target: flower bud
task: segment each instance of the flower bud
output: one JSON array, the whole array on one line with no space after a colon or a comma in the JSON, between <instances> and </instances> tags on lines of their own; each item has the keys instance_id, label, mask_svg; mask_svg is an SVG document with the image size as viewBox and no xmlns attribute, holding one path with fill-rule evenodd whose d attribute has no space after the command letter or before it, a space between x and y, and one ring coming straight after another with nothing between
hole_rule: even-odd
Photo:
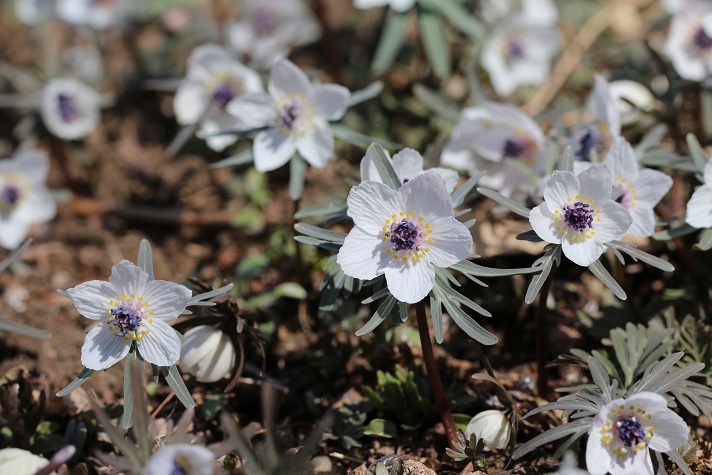
<instances>
[{"instance_id":1,"label":"flower bud","mask_svg":"<svg viewBox=\"0 0 712 475\"><path fill-rule=\"evenodd\" d=\"M474 433L478 439L484 439L487 447L497 449L502 449L506 447L511 435L511 427L508 418L502 411L496 410L486 410L476 415L468 424L465 433L468 438Z\"/></svg>"},{"instance_id":2,"label":"flower bud","mask_svg":"<svg viewBox=\"0 0 712 475\"><path fill-rule=\"evenodd\" d=\"M199 326L190 329L184 335L186 340L182 347L180 359L178 363L183 371L194 375L199 382L215 382L223 378L235 366L236 352L228 336L220 330L210 326Z\"/></svg>"}]
</instances>

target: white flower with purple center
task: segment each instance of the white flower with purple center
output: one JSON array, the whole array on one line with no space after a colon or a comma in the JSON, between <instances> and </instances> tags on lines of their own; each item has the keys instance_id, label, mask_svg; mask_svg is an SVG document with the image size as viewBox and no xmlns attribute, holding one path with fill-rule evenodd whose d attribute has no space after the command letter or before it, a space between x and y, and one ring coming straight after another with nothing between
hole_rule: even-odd
<instances>
[{"instance_id":1,"label":"white flower with purple center","mask_svg":"<svg viewBox=\"0 0 712 475\"><path fill-rule=\"evenodd\" d=\"M141 472L141 475L214 475L216 471L215 457L212 451L203 446L182 443L167 445L157 450L150 458Z\"/></svg>"},{"instance_id":2,"label":"white flower with purple center","mask_svg":"<svg viewBox=\"0 0 712 475\"><path fill-rule=\"evenodd\" d=\"M65 140L76 140L84 137L94 130L100 122L100 115L101 97L94 89L75 79L65 78L51 80L42 90L40 102L40 114L47 129L56 136Z\"/></svg>"},{"instance_id":3,"label":"white flower with purple center","mask_svg":"<svg viewBox=\"0 0 712 475\"><path fill-rule=\"evenodd\" d=\"M324 167L334 151L334 138L328 122L339 120L345 113L350 95L349 90L342 86L333 84L312 84L304 73L290 61L280 58L274 64L271 72L268 86L269 94L259 93L245 94L233 100L227 107L228 113L241 118L248 128L268 128L256 135L253 146L253 156L256 169L262 172L277 169L289 161L297 151L308 163L317 168Z\"/></svg>"},{"instance_id":4,"label":"white flower with purple center","mask_svg":"<svg viewBox=\"0 0 712 475\"><path fill-rule=\"evenodd\" d=\"M236 116L226 113L227 104L236 97L246 93L256 93L264 90L258 74L238 61L223 47L213 44L206 44L195 49L188 60L188 67L186 76L177 89L174 99L174 109L178 123L184 125L201 124L201 134L208 135L225 130L244 129L244 123ZM236 141L238 136L230 135L207 136L206 142L213 150L221 151Z\"/></svg>"},{"instance_id":5,"label":"white flower with purple center","mask_svg":"<svg viewBox=\"0 0 712 475\"><path fill-rule=\"evenodd\" d=\"M131 262L124 260L114 266L108 281L90 281L67 290L72 302L82 316L100 323L89 331L81 351L81 361L86 368L97 370L107 369L125 357L134 343L142 358L157 366L170 366L175 364L180 357L181 343L177 333L167 322L175 320L185 309L191 297L191 291L182 285L160 280L149 280L149 275Z\"/></svg>"},{"instance_id":6,"label":"white flower with purple center","mask_svg":"<svg viewBox=\"0 0 712 475\"><path fill-rule=\"evenodd\" d=\"M672 178L660 171L648 169L640 169L634 152L629 143L624 138L618 138L609 151L604 163L610 171L614 185L621 193L615 201L624 206L629 212L634 222L626 233L632 236L643 237L651 236L655 230L655 218L653 209L672 186L673 182Z\"/></svg>"},{"instance_id":7,"label":"white flower with purple center","mask_svg":"<svg viewBox=\"0 0 712 475\"><path fill-rule=\"evenodd\" d=\"M51 220L56 215L56 205L50 193L45 184L49 169L49 160L45 152L35 150L21 151L12 159L0 160L0 245L8 249L16 249L27 235L31 225Z\"/></svg>"},{"instance_id":8,"label":"white flower with purple center","mask_svg":"<svg viewBox=\"0 0 712 475\"><path fill-rule=\"evenodd\" d=\"M478 183L484 186L493 189L506 196L510 196L514 191L532 187L545 168L545 137L538 125L525 112L513 105L490 102L483 106L464 109L450 139L442 151L441 164L466 171L472 176L482 171L487 172Z\"/></svg>"},{"instance_id":9,"label":"white flower with purple center","mask_svg":"<svg viewBox=\"0 0 712 475\"><path fill-rule=\"evenodd\" d=\"M237 18L228 26L227 36L230 47L242 55L248 56L252 62L269 65L278 57L287 54L291 48L309 44L319 39L321 32L319 24L311 11L302 0L241 0Z\"/></svg>"},{"instance_id":10,"label":"white flower with purple center","mask_svg":"<svg viewBox=\"0 0 712 475\"><path fill-rule=\"evenodd\" d=\"M549 27L554 26L558 20L558 10L556 5L553 0L485 0L480 3L481 14L486 21L493 24L519 11L524 19L531 24Z\"/></svg>"},{"instance_id":11,"label":"white flower with purple center","mask_svg":"<svg viewBox=\"0 0 712 475\"><path fill-rule=\"evenodd\" d=\"M57 0L56 11L58 17L68 23L76 25L86 25L94 28L101 29L116 25L123 20L128 11L130 0Z\"/></svg>"},{"instance_id":12,"label":"white flower with purple center","mask_svg":"<svg viewBox=\"0 0 712 475\"><path fill-rule=\"evenodd\" d=\"M712 158L705 165L703 177L705 183L695 190L687 204L686 217L686 223L696 228L712 228Z\"/></svg>"},{"instance_id":13,"label":"white flower with purple center","mask_svg":"<svg viewBox=\"0 0 712 475\"><path fill-rule=\"evenodd\" d=\"M681 7L675 10L664 48L665 54L669 57L677 73L684 79L696 81L700 81L708 77L712 71L712 3L707 1L689 0L682 3Z\"/></svg>"},{"instance_id":14,"label":"white flower with purple center","mask_svg":"<svg viewBox=\"0 0 712 475\"><path fill-rule=\"evenodd\" d=\"M597 260L605 250L604 243L619 239L631 226L632 218L624 206L610 199L612 191L612 180L610 172L604 165L594 165L577 176L572 172L556 170L546 183L544 190L544 202L530 211L529 219L533 229L540 238L548 243L561 244L565 256L573 262L582 266L588 266Z\"/></svg>"},{"instance_id":15,"label":"white flower with purple center","mask_svg":"<svg viewBox=\"0 0 712 475\"><path fill-rule=\"evenodd\" d=\"M596 75L591 99L595 114L595 118L577 129L569 143L573 150L575 159L585 161L591 161L593 151L595 150L600 160L604 159L613 141L620 136L621 128L621 122L620 115L615 98L611 92L607 80L600 75Z\"/></svg>"},{"instance_id":16,"label":"white flower with purple center","mask_svg":"<svg viewBox=\"0 0 712 475\"><path fill-rule=\"evenodd\" d=\"M367 9L386 6L398 12L405 12L411 9L415 4L417 0L353 0L354 7L360 9Z\"/></svg>"},{"instance_id":17,"label":"white flower with purple center","mask_svg":"<svg viewBox=\"0 0 712 475\"><path fill-rule=\"evenodd\" d=\"M412 149L405 148L394 155L391 162L393 169L401 184L408 182L413 178L426 172L423 167L423 158L420 153ZM379 173L377 168L370 155L366 154L362 159L360 165L361 181L369 180L383 183L383 180ZM449 194L452 192L459 181L459 176L456 171L438 167L427 169L427 172L433 172L437 174L442 178L446 185ZM386 156L390 159L388 152L384 150Z\"/></svg>"},{"instance_id":18,"label":"white flower with purple center","mask_svg":"<svg viewBox=\"0 0 712 475\"><path fill-rule=\"evenodd\" d=\"M397 300L407 303L415 303L425 298L434 286L435 271L434 266L445 268L463 260L469 256L472 245L472 237L468 229L453 216L452 201L442 178L432 171L413 177L396 191L381 182L365 181L351 190L347 201L348 212L355 224L337 255L337 261L345 274L357 279L370 280L384 273L389 291Z\"/></svg>"},{"instance_id":19,"label":"white flower with purple center","mask_svg":"<svg viewBox=\"0 0 712 475\"><path fill-rule=\"evenodd\" d=\"M642 392L628 397L614 400L601 408L593 420L589 433L586 449L586 462L588 471L593 475L621 475L628 474L645 475L654 473L649 450L665 453L675 450L689 439L688 428L683 419L667 407L666 398L651 392Z\"/></svg>"},{"instance_id":20,"label":"white flower with purple center","mask_svg":"<svg viewBox=\"0 0 712 475\"><path fill-rule=\"evenodd\" d=\"M513 15L503 22L493 31L483 47L481 59L481 65L489 74L491 83L497 93L501 96L511 95L519 85L539 85L548 77L551 59L560 50L560 35L554 26L542 26L531 22L521 15Z\"/></svg>"}]
</instances>

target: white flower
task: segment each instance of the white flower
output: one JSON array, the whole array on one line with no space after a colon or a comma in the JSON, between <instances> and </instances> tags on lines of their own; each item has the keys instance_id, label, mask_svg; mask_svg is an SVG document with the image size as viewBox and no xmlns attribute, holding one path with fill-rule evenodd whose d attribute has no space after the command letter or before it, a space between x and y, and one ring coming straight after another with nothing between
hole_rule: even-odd
<instances>
[{"instance_id":1,"label":"white flower","mask_svg":"<svg viewBox=\"0 0 712 475\"><path fill-rule=\"evenodd\" d=\"M333 153L334 139L328 122L338 120L345 114L350 93L345 87L333 84L321 85L313 85L302 71L290 61L280 58L273 65L268 86L269 94L258 93L246 94L233 100L227 107L228 112L236 117L240 117L249 128L269 127L268 130L260 132L255 138L253 148L254 163L257 170L263 172L276 169L288 162L298 150L304 159L316 168L323 168Z\"/></svg>"},{"instance_id":2,"label":"white flower","mask_svg":"<svg viewBox=\"0 0 712 475\"><path fill-rule=\"evenodd\" d=\"M604 163L610 171L614 186L619 188L622 192L616 201L624 206L629 212L632 218L633 223L626 233L633 236L644 237L651 236L655 230L655 220L653 209L672 186L673 179L661 171L639 168L634 151L628 142L622 138L618 138L609 151Z\"/></svg>"},{"instance_id":3,"label":"white flower","mask_svg":"<svg viewBox=\"0 0 712 475\"><path fill-rule=\"evenodd\" d=\"M634 123L639 120L643 115L643 111L649 111L654 108L655 98L648 88L637 82L629 80L617 80L609 83L609 90L616 104L617 109L623 125L629 125Z\"/></svg>"},{"instance_id":4,"label":"white flower","mask_svg":"<svg viewBox=\"0 0 712 475\"><path fill-rule=\"evenodd\" d=\"M141 475L172 475L176 474L187 475L213 475L216 473L214 455L210 450L203 446L187 444L171 444L163 447L156 451L150 458L148 462L141 472Z\"/></svg>"},{"instance_id":5,"label":"white flower","mask_svg":"<svg viewBox=\"0 0 712 475\"><path fill-rule=\"evenodd\" d=\"M413 178L426 172L423 168L423 158L416 150L405 148L394 155L391 162L393 168L401 184L404 184ZM362 159L360 165L361 181L367 180L383 182L375 163L371 160L370 155L366 154ZM459 176L456 171L437 167L426 170L436 173L442 178L446 185L449 194L452 192L459 181ZM390 160L388 152L384 150L384 151Z\"/></svg>"},{"instance_id":6,"label":"white flower","mask_svg":"<svg viewBox=\"0 0 712 475\"><path fill-rule=\"evenodd\" d=\"M200 123L203 135L222 131L242 128L243 124L239 117L226 113L226 106L232 99L246 93L255 93L264 91L258 74L232 57L228 51L219 45L207 44L196 48L188 59L188 67L186 76L179 86L174 99L174 109L178 123L184 125ZM231 135L206 137L207 144L214 150L221 151L236 141L238 137Z\"/></svg>"},{"instance_id":7,"label":"white flower","mask_svg":"<svg viewBox=\"0 0 712 475\"><path fill-rule=\"evenodd\" d=\"M483 106L464 109L450 139L442 151L441 164L466 171L473 176L482 171L488 172L479 182L482 186L490 187L508 197L516 190L534 182L545 170L545 137L538 125L522 110L512 105L489 102Z\"/></svg>"},{"instance_id":8,"label":"white flower","mask_svg":"<svg viewBox=\"0 0 712 475\"><path fill-rule=\"evenodd\" d=\"M704 1L687 0L674 13L664 50L665 54L669 57L677 73L684 79L696 81L700 81L708 77L712 71L712 3Z\"/></svg>"},{"instance_id":9,"label":"white flower","mask_svg":"<svg viewBox=\"0 0 712 475\"><path fill-rule=\"evenodd\" d=\"M534 231L544 241L562 245L562 249L567 258L580 266L588 266L598 259L605 250L604 243L620 238L631 226L632 218L624 206L610 199L612 191L612 181L610 171L603 165L594 165L579 175L566 171L555 171L544 187L544 202L530 211L529 219Z\"/></svg>"},{"instance_id":10,"label":"white flower","mask_svg":"<svg viewBox=\"0 0 712 475\"><path fill-rule=\"evenodd\" d=\"M388 288L395 298L405 303L416 303L423 299L433 287L435 274L434 266L447 267L468 258L472 244L472 237L468 229L453 217L452 202L444 181L436 173L428 172L414 178L401 186L397 192L384 184L372 181L365 181L351 189L347 202L349 215L353 218L355 225L348 235L337 256L337 261L346 275L363 280L372 279L384 273Z\"/></svg>"},{"instance_id":11,"label":"white flower","mask_svg":"<svg viewBox=\"0 0 712 475\"><path fill-rule=\"evenodd\" d=\"M229 338L225 333L214 327L204 325L192 328L184 334L185 341L182 347L179 364L184 371L195 376L199 382L215 382L223 378L234 367L236 359L236 351Z\"/></svg>"},{"instance_id":12,"label":"white flower","mask_svg":"<svg viewBox=\"0 0 712 475\"><path fill-rule=\"evenodd\" d=\"M601 75L595 75L595 83L590 100L593 104L595 116L593 120L578 128L570 142L577 160L590 161L592 149L596 151L599 159L603 160L614 139L620 136L621 126L620 114L616 102L610 90L608 82Z\"/></svg>"},{"instance_id":13,"label":"white flower","mask_svg":"<svg viewBox=\"0 0 712 475\"><path fill-rule=\"evenodd\" d=\"M141 356L147 361L158 366L171 366L179 359L181 343L176 331L166 323L175 319L182 313L191 297L191 291L182 285L160 280L149 281L149 275L131 262L124 260L114 266L108 281L90 281L67 290L72 302L83 317L102 322L89 331L82 349L81 361L86 368L97 370L107 369L125 357L134 341Z\"/></svg>"},{"instance_id":14,"label":"white flower","mask_svg":"<svg viewBox=\"0 0 712 475\"><path fill-rule=\"evenodd\" d=\"M507 96L513 93L520 84L539 85L548 77L552 57L560 50L560 37L558 31L553 27L543 26L531 23L520 15L513 15L502 23L493 31L483 47L481 59L481 65L489 74L491 83L497 93L502 96Z\"/></svg>"},{"instance_id":15,"label":"white flower","mask_svg":"<svg viewBox=\"0 0 712 475\"><path fill-rule=\"evenodd\" d=\"M83 83L75 79L52 79L44 88L41 94L40 112L44 123L48 130L57 137L67 140L73 140L83 138L95 129L100 120L100 106L101 98L97 92Z\"/></svg>"},{"instance_id":16,"label":"white flower","mask_svg":"<svg viewBox=\"0 0 712 475\"><path fill-rule=\"evenodd\" d=\"M590 428L586 451L586 462L588 471L593 475L603 475L607 473L614 475L634 474L641 475L654 473L648 448L662 453L674 450L688 440L688 429L683 419L667 407L666 398L651 392L642 392L629 397L617 399L603 406L596 415Z\"/></svg>"},{"instance_id":17,"label":"white flower","mask_svg":"<svg viewBox=\"0 0 712 475\"><path fill-rule=\"evenodd\" d=\"M49 169L49 159L44 152L35 150L19 152L13 159L0 161L0 245L8 249L16 249L26 236L30 225L51 220L56 215L56 206L49 191L45 186L45 182Z\"/></svg>"},{"instance_id":18,"label":"white flower","mask_svg":"<svg viewBox=\"0 0 712 475\"><path fill-rule=\"evenodd\" d=\"M519 9L523 18L530 24L549 27L554 26L558 20L558 11L556 5L553 0L485 0L480 3L481 14L488 23L495 23L513 14Z\"/></svg>"},{"instance_id":19,"label":"white flower","mask_svg":"<svg viewBox=\"0 0 712 475\"><path fill-rule=\"evenodd\" d=\"M487 447L497 449L503 449L507 447L511 434L511 427L507 417L501 410L486 410L479 413L471 419L466 428L465 434L468 439L473 432L479 439L484 439Z\"/></svg>"},{"instance_id":20,"label":"white flower","mask_svg":"<svg viewBox=\"0 0 712 475\"><path fill-rule=\"evenodd\" d=\"M4 474L21 475L33 475L39 470L49 464L49 460L31 453L25 450L14 448L5 448L0 451L0 472Z\"/></svg>"},{"instance_id":21,"label":"white flower","mask_svg":"<svg viewBox=\"0 0 712 475\"><path fill-rule=\"evenodd\" d=\"M399 12L405 12L411 9L417 1L415 0L353 0L354 7L360 9L367 9L377 7L388 6L392 9Z\"/></svg>"},{"instance_id":22,"label":"white flower","mask_svg":"<svg viewBox=\"0 0 712 475\"><path fill-rule=\"evenodd\" d=\"M67 48L63 51L61 60L62 62L62 69L66 71L71 71L73 75L83 81L91 83L98 82L104 75L104 65L101 53L95 44L89 43L72 46Z\"/></svg>"},{"instance_id":23,"label":"white flower","mask_svg":"<svg viewBox=\"0 0 712 475\"><path fill-rule=\"evenodd\" d=\"M242 55L248 55L252 61L262 64L271 64L278 57L287 54L291 48L308 44L318 40L321 34L320 26L312 13L302 0L243 0L238 10L238 17L228 26L227 35L230 47Z\"/></svg>"},{"instance_id":24,"label":"white flower","mask_svg":"<svg viewBox=\"0 0 712 475\"><path fill-rule=\"evenodd\" d=\"M687 224L696 228L708 228L712 227L712 159L707 162L704 171L704 184L696 189L687 204L686 219Z\"/></svg>"},{"instance_id":25,"label":"white flower","mask_svg":"<svg viewBox=\"0 0 712 475\"><path fill-rule=\"evenodd\" d=\"M22 22L28 25L36 25L47 19L51 16L52 10L54 6L54 0L14 0L14 6L16 17Z\"/></svg>"},{"instance_id":26,"label":"white flower","mask_svg":"<svg viewBox=\"0 0 712 475\"><path fill-rule=\"evenodd\" d=\"M129 0L104 0L100 1L92 0L57 0L56 11L58 17L62 20L75 25L86 25L94 28L101 29L115 25L123 20L127 12L129 4Z\"/></svg>"}]
</instances>

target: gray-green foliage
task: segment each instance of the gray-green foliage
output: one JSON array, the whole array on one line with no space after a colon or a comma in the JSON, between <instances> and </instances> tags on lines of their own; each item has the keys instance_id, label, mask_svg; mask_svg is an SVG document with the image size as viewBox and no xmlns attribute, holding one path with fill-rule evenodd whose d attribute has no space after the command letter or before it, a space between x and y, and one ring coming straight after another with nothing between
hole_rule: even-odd
<instances>
[{"instance_id":1,"label":"gray-green foliage","mask_svg":"<svg viewBox=\"0 0 712 475\"><path fill-rule=\"evenodd\" d=\"M404 475L405 461L401 455L390 455L384 457L365 470L365 475Z\"/></svg>"},{"instance_id":2,"label":"gray-green foliage","mask_svg":"<svg viewBox=\"0 0 712 475\"><path fill-rule=\"evenodd\" d=\"M446 447L446 454L458 462L465 460L469 461L480 471L487 473L484 452L486 447L486 443L484 439L478 439L476 434L472 433L468 439L462 430L457 429L457 438L452 443L453 449Z\"/></svg>"}]
</instances>

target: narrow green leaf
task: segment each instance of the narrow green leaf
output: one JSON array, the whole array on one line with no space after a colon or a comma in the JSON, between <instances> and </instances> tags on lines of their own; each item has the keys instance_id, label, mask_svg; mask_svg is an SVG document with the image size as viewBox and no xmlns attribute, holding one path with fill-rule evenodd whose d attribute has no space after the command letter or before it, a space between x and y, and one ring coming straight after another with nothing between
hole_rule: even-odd
<instances>
[{"instance_id":1,"label":"narrow green leaf","mask_svg":"<svg viewBox=\"0 0 712 475\"><path fill-rule=\"evenodd\" d=\"M685 223L677 227L670 229L657 232L652 235L652 238L658 240L669 240L678 237L690 234L696 232L698 229L689 225L690 224Z\"/></svg>"},{"instance_id":2,"label":"narrow green leaf","mask_svg":"<svg viewBox=\"0 0 712 475\"><path fill-rule=\"evenodd\" d=\"M304 158L298 153L295 154L290 161L289 195L292 200L298 200L301 196L303 192L307 164Z\"/></svg>"},{"instance_id":3,"label":"narrow green leaf","mask_svg":"<svg viewBox=\"0 0 712 475\"><path fill-rule=\"evenodd\" d=\"M186 386L176 366L173 365L169 367L161 367L161 372L168 384L174 392L181 403L187 408L195 407L196 404Z\"/></svg>"},{"instance_id":4,"label":"narrow green leaf","mask_svg":"<svg viewBox=\"0 0 712 475\"><path fill-rule=\"evenodd\" d=\"M253 153L251 148L237 153L231 156L210 165L210 168L215 169L227 167L232 166L237 166L249 163L253 161Z\"/></svg>"},{"instance_id":5,"label":"narrow green leaf","mask_svg":"<svg viewBox=\"0 0 712 475\"><path fill-rule=\"evenodd\" d=\"M706 165L708 161L708 158L698 140L696 136L692 133L688 133L686 137L687 144L698 171L702 174Z\"/></svg>"},{"instance_id":6,"label":"narrow green leaf","mask_svg":"<svg viewBox=\"0 0 712 475\"><path fill-rule=\"evenodd\" d=\"M474 17L466 10L462 6L461 2L450 0L429 0L425 1L421 0L422 3L436 10L440 13L456 28L473 39L478 41L482 41L486 34L486 30L483 24Z\"/></svg>"},{"instance_id":7,"label":"narrow green leaf","mask_svg":"<svg viewBox=\"0 0 712 475\"><path fill-rule=\"evenodd\" d=\"M475 176L469 179L461 186L451 194L451 199L453 203L453 209L463 204L466 197L479 181L485 174L485 171L479 173Z\"/></svg>"},{"instance_id":8,"label":"narrow green leaf","mask_svg":"<svg viewBox=\"0 0 712 475\"><path fill-rule=\"evenodd\" d=\"M561 251L561 245L553 245L546 248L545 254L535 263L536 265L532 268L540 268L541 272L538 274L533 276L525 296L525 303L530 304L532 303L541 289L549 275L554 264L560 257Z\"/></svg>"},{"instance_id":9,"label":"narrow green leaf","mask_svg":"<svg viewBox=\"0 0 712 475\"><path fill-rule=\"evenodd\" d=\"M592 264L588 266L589 270L621 300L626 300L627 296L623 289L605 268L599 260L595 260Z\"/></svg>"},{"instance_id":10,"label":"narrow green leaf","mask_svg":"<svg viewBox=\"0 0 712 475\"><path fill-rule=\"evenodd\" d=\"M444 337L444 330L442 308L442 303L438 298L431 294L430 297L430 310L432 323L436 341L438 344L442 344Z\"/></svg>"},{"instance_id":11,"label":"narrow green leaf","mask_svg":"<svg viewBox=\"0 0 712 475\"><path fill-rule=\"evenodd\" d=\"M371 68L374 75L380 75L386 72L390 67L394 61L397 54L406 40L406 13L391 11L386 19L382 33L373 61Z\"/></svg>"},{"instance_id":12,"label":"narrow green leaf","mask_svg":"<svg viewBox=\"0 0 712 475\"><path fill-rule=\"evenodd\" d=\"M48 331L36 328L9 320L5 318L0 317L0 331L6 331L34 338L45 340L51 338L52 334Z\"/></svg>"},{"instance_id":13,"label":"narrow green leaf","mask_svg":"<svg viewBox=\"0 0 712 475\"><path fill-rule=\"evenodd\" d=\"M634 149L636 157L640 158L650 149L660 144L667 132L667 126L664 124L657 124L646 133Z\"/></svg>"},{"instance_id":14,"label":"narrow green leaf","mask_svg":"<svg viewBox=\"0 0 712 475\"><path fill-rule=\"evenodd\" d=\"M220 295L227 293L234 287L234 283L229 283L229 284L214 290L196 295L189 300L187 306L190 306L200 302L208 300Z\"/></svg>"},{"instance_id":15,"label":"narrow green leaf","mask_svg":"<svg viewBox=\"0 0 712 475\"><path fill-rule=\"evenodd\" d=\"M356 105L376 97L382 92L383 88L383 82L378 80L373 82L366 87L357 91L351 92L347 105L350 108Z\"/></svg>"},{"instance_id":16,"label":"narrow green leaf","mask_svg":"<svg viewBox=\"0 0 712 475\"><path fill-rule=\"evenodd\" d=\"M294 214L294 218L299 219L330 216L345 213L347 208L342 202L332 202L327 204L304 208L301 209Z\"/></svg>"},{"instance_id":17,"label":"narrow green leaf","mask_svg":"<svg viewBox=\"0 0 712 475\"><path fill-rule=\"evenodd\" d=\"M573 150L571 146L567 146L564 151L560 162L559 169L565 171L573 172Z\"/></svg>"},{"instance_id":18,"label":"narrow green leaf","mask_svg":"<svg viewBox=\"0 0 712 475\"><path fill-rule=\"evenodd\" d=\"M618 241L612 241L604 244L604 245L612 249L616 249L629 255L635 259L646 263L661 270L669 272L674 271L674 267L671 263L645 252L629 244ZM710 245L712 246L712 241Z\"/></svg>"},{"instance_id":19,"label":"narrow green leaf","mask_svg":"<svg viewBox=\"0 0 712 475\"><path fill-rule=\"evenodd\" d=\"M153 280L155 279L153 267L152 250L149 241L143 238L140 243L138 255L137 260L137 265L145 272L149 275L149 281Z\"/></svg>"},{"instance_id":20,"label":"narrow green leaf","mask_svg":"<svg viewBox=\"0 0 712 475\"><path fill-rule=\"evenodd\" d=\"M307 236L323 240L330 242L334 242L339 244L343 244L347 234L340 232L328 230L312 225L304 223L297 223L294 227L296 231Z\"/></svg>"},{"instance_id":21,"label":"narrow green leaf","mask_svg":"<svg viewBox=\"0 0 712 475\"><path fill-rule=\"evenodd\" d=\"M498 203L514 213L526 218L529 218L530 210L525 206L493 190L480 187L477 191Z\"/></svg>"},{"instance_id":22,"label":"narrow green leaf","mask_svg":"<svg viewBox=\"0 0 712 475\"><path fill-rule=\"evenodd\" d=\"M355 333L358 336L362 336L369 333L381 324L390 313L397 300L391 295L384 300L369 321Z\"/></svg>"},{"instance_id":23,"label":"narrow green leaf","mask_svg":"<svg viewBox=\"0 0 712 475\"><path fill-rule=\"evenodd\" d=\"M366 152L366 156L374 163L383 182L394 190L398 190L401 185L400 181L392 165L390 158L383 148L383 147L375 143L369 146Z\"/></svg>"},{"instance_id":24,"label":"narrow green leaf","mask_svg":"<svg viewBox=\"0 0 712 475\"><path fill-rule=\"evenodd\" d=\"M366 149L371 143L377 143L384 147L392 149L399 149L403 147L403 145L393 142L388 141L368 135L357 132L344 125L331 123L330 126L334 136L357 147Z\"/></svg>"},{"instance_id":25,"label":"narrow green leaf","mask_svg":"<svg viewBox=\"0 0 712 475\"><path fill-rule=\"evenodd\" d=\"M69 394L78 388L86 382L91 376L95 371L87 368L84 368L80 373L76 379L66 387L57 393L56 394L57 397L63 397Z\"/></svg>"},{"instance_id":26,"label":"narrow green leaf","mask_svg":"<svg viewBox=\"0 0 712 475\"><path fill-rule=\"evenodd\" d=\"M4 271L8 267L21 256L22 253L28 248L32 241L32 239L28 239L9 256L0 262L0 272Z\"/></svg>"},{"instance_id":27,"label":"narrow green leaf","mask_svg":"<svg viewBox=\"0 0 712 475\"><path fill-rule=\"evenodd\" d=\"M413 87L413 93L427 108L434 112L439 116L449 120L454 123L458 120L460 114L459 107L445 99L435 92L420 83L416 83Z\"/></svg>"},{"instance_id":28,"label":"narrow green leaf","mask_svg":"<svg viewBox=\"0 0 712 475\"><path fill-rule=\"evenodd\" d=\"M132 373L132 362L136 360L137 348L133 344L127 356L124 361L124 382L123 386L124 396L124 404L123 413L120 424L120 428L125 430L130 428L133 423L133 419L132 414L133 410Z\"/></svg>"}]
</instances>

